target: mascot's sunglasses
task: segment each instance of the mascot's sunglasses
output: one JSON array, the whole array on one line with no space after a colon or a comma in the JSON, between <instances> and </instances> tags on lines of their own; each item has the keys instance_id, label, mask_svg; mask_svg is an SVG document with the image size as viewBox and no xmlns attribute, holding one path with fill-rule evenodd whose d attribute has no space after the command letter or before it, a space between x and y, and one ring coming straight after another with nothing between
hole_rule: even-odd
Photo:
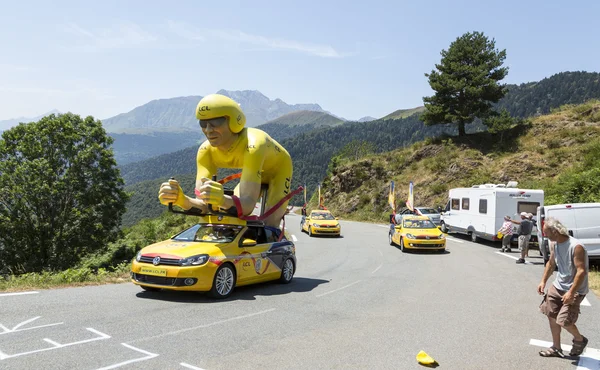
<instances>
[{"instance_id":1,"label":"mascot's sunglasses","mask_svg":"<svg viewBox=\"0 0 600 370\"><path fill-rule=\"evenodd\" d=\"M206 129L209 124L212 128L222 127L221 126L227 121L227 117L218 117L220 118L216 118L207 120L199 120L199 125L200 123L201 128Z\"/></svg>"}]
</instances>

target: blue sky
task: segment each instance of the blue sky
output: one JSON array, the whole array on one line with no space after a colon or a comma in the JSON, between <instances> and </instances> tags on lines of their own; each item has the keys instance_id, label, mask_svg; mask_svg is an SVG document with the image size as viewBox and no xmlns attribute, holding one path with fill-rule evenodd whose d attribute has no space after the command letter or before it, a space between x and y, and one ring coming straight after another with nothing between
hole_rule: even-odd
<instances>
[{"instance_id":1,"label":"blue sky","mask_svg":"<svg viewBox=\"0 0 600 370\"><path fill-rule=\"evenodd\" d=\"M440 59L440 51L465 32L480 31L495 39L497 48L507 50L506 64L510 69L505 83L520 83L539 80L562 71L600 71L600 0L585 0L568 3L564 1L495 1L488 5L483 1L458 0L349 2L345 1L133 1L18 1L2 1L0 15L0 120L23 116L32 117L56 109L103 119L128 111L153 99L192 95L204 95L220 90L258 90L272 99L279 98L288 103L318 103L326 110L351 120L366 116L381 117L395 110L422 105L422 98L432 93L425 76Z\"/></svg>"}]
</instances>

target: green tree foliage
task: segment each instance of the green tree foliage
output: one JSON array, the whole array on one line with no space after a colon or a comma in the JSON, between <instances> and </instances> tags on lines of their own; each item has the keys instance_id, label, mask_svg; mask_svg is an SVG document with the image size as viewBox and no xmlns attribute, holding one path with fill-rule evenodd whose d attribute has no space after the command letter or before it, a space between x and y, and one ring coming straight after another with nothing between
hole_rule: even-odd
<instances>
[{"instance_id":1,"label":"green tree foliage","mask_svg":"<svg viewBox=\"0 0 600 370\"><path fill-rule=\"evenodd\" d=\"M364 140L359 140L355 139L340 149L337 155L342 158L347 159L353 160L357 160L367 155L375 152L376 147L372 142Z\"/></svg>"},{"instance_id":2,"label":"green tree foliage","mask_svg":"<svg viewBox=\"0 0 600 370\"><path fill-rule=\"evenodd\" d=\"M486 118L483 123L488 127L488 131L491 133L500 135L500 143L502 143L504 134L505 132L521 122L520 120L516 120L512 118L505 108L500 114L495 112Z\"/></svg>"},{"instance_id":3,"label":"green tree foliage","mask_svg":"<svg viewBox=\"0 0 600 370\"><path fill-rule=\"evenodd\" d=\"M481 32L465 33L452 42L448 50L442 50L441 64L436 64L436 70L424 75L429 78L429 84L436 94L430 97L424 97L426 112L420 117L428 125L447 123L454 123L458 125L459 136L466 135L465 124L473 122L476 118L485 119L492 110L492 104L498 102L506 93L504 86L498 84L508 73L508 67L502 67L506 54L506 50L498 51L495 47L495 40L490 40Z\"/></svg>"},{"instance_id":4,"label":"green tree foliage","mask_svg":"<svg viewBox=\"0 0 600 370\"><path fill-rule=\"evenodd\" d=\"M112 140L105 132L100 122L90 117L82 118L71 113L62 115L49 115L37 122L22 124L4 132L0 141L0 253L0 267L13 273L36 272L44 270L62 270L73 266L87 253L103 249L107 243L118 236L119 225L128 198L126 194L110 147Z\"/></svg>"},{"instance_id":5,"label":"green tree foliage","mask_svg":"<svg viewBox=\"0 0 600 370\"><path fill-rule=\"evenodd\" d=\"M504 98L497 103L496 110L507 109L511 116L523 118L542 114L548 114L554 109L566 104L581 104L591 99L596 99L600 98L600 73L592 72L562 72L536 82L531 82L518 85L507 85L508 92Z\"/></svg>"}]
</instances>

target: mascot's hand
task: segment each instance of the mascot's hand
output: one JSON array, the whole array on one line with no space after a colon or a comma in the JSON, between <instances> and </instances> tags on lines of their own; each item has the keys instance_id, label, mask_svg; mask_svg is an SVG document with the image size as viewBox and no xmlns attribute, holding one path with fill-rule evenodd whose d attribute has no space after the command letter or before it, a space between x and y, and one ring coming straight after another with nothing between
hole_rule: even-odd
<instances>
[{"instance_id":1,"label":"mascot's hand","mask_svg":"<svg viewBox=\"0 0 600 370\"><path fill-rule=\"evenodd\" d=\"M177 180L171 179L167 182L162 183L160 187L158 196L161 204L166 205L170 203L179 207L183 209L189 209L187 197L184 194Z\"/></svg>"},{"instance_id":2,"label":"mascot's hand","mask_svg":"<svg viewBox=\"0 0 600 370\"><path fill-rule=\"evenodd\" d=\"M223 185L218 182L211 180L207 178L203 178L201 187L198 189L196 191L197 198L201 199L205 204L211 204L216 206L220 206L224 200L224 192Z\"/></svg>"}]
</instances>

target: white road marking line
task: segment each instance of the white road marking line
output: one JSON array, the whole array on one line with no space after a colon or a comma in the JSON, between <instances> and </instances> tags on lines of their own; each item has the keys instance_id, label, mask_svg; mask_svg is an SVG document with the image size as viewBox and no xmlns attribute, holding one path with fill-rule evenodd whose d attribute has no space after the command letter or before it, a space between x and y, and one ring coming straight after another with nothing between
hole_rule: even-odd
<instances>
[{"instance_id":1,"label":"white road marking line","mask_svg":"<svg viewBox=\"0 0 600 370\"><path fill-rule=\"evenodd\" d=\"M379 224L375 226L386 228L390 229L389 228L389 226L379 225Z\"/></svg>"},{"instance_id":2,"label":"white road marking line","mask_svg":"<svg viewBox=\"0 0 600 370\"><path fill-rule=\"evenodd\" d=\"M495 253L512 259L516 260L520 259L519 258L506 254L502 252L496 251ZM525 261L525 264L532 264L531 262Z\"/></svg>"},{"instance_id":3,"label":"white road marking line","mask_svg":"<svg viewBox=\"0 0 600 370\"><path fill-rule=\"evenodd\" d=\"M204 370L204 369L197 367L194 366L186 363L180 363L181 366L191 369L196 370Z\"/></svg>"},{"instance_id":4,"label":"white road marking line","mask_svg":"<svg viewBox=\"0 0 600 370\"><path fill-rule=\"evenodd\" d=\"M159 355L134 347L125 343L121 343L122 345L135 351L140 352L147 355L144 357L130 360L98 369L96 370L107 370L112 369L133 363L148 360L156 357L159 356Z\"/></svg>"},{"instance_id":5,"label":"white road marking line","mask_svg":"<svg viewBox=\"0 0 600 370\"><path fill-rule=\"evenodd\" d=\"M58 346L36 350L20 353L9 355L0 352L0 360L11 358L18 357L31 354L53 350L70 346L87 343L99 340L107 339L112 338L108 335L100 332L92 328L85 328L88 330L100 336L98 337L89 339L70 343L65 344L61 344ZM44 339L49 342L49 340Z\"/></svg>"},{"instance_id":6,"label":"white road marking line","mask_svg":"<svg viewBox=\"0 0 600 370\"><path fill-rule=\"evenodd\" d=\"M25 295L36 294L40 293L37 291L30 291L28 292L24 292L6 293L0 293L0 297L3 296L10 296Z\"/></svg>"},{"instance_id":7,"label":"white road marking line","mask_svg":"<svg viewBox=\"0 0 600 370\"><path fill-rule=\"evenodd\" d=\"M378 251L383 258L383 253L379 248Z\"/></svg>"},{"instance_id":8,"label":"white road marking line","mask_svg":"<svg viewBox=\"0 0 600 370\"><path fill-rule=\"evenodd\" d=\"M21 331L30 330L38 328L39 328L52 326L64 324L61 322L62 323L57 323L49 324L38 326L28 328L20 329L19 328L24 325L28 324L42 317L38 316L22 322L21 322L11 329L9 329L0 323L0 327L3 331L0 335Z\"/></svg>"},{"instance_id":9,"label":"white road marking line","mask_svg":"<svg viewBox=\"0 0 600 370\"><path fill-rule=\"evenodd\" d=\"M379 265L373 272L372 270L372 274L373 274L379 270L383 265L382 263L381 265Z\"/></svg>"},{"instance_id":10,"label":"white road marking line","mask_svg":"<svg viewBox=\"0 0 600 370\"><path fill-rule=\"evenodd\" d=\"M149 337L132 340L127 342L132 343L150 340L170 335L178 334L193 330L211 327L217 325L227 323L233 321L240 320L263 314L271 312L276 310L276 308L272 308L270 309L261 311L245 315L233 317L228 319L226 319L203 325L182 329L153 336Z\"/></svg>"},{"instance_id":11,"label":"white road marking line","mask_svg":"<svg viewBox=\"0 0 600 370\"><path fill-rule=\"evenodd\" d=\"M362 280L359 280L352 283L337 289L327 292L317 295L316 296L316 297L320 297L336 292L354 285L360 282Z\"/></svg>"},{"instance_id":12,"label":"white road marking line","mask_svg":"<svg viewBox=\"0 0 600 370\"><path fill-rule=\"evenodd\" d=\"M292 239L294 242L298 241L298 240L295 235L292 234Z\"/></svg>"},{"instance_id":13,"label":"white road marking line","mask_svg":"<svg viewBox=\"0 0 600 370\"><path fill-rule=\"evenodd\" d=\"M51 344L56 347L60 347L61 345L61 344L48 338L44 338L43 340L50 344Z\"/></svg>"},{"instance_id":14,"label":"white road marking line","mask_svg":"<svg viewBox=\"0 0 600 370\"><path fill-rule=\"evenodd\" d=\"M446 239L454 242L460 243L464 243L465 242L451 237L446 237Z\"/></svg>"},{"instance_id":15,"label":"white road marking line","mask_svg":"<svg viewBox=\"0 0 600 370\"><path fill-rule=\"evenodd\" d=\"M12 331L14 331L18 329L20 327L27 324L32 322L40 318L41 318L41 316L37 316L37 317L32 318L28 320L22 322L18 324L14 327L13 327Z\"/></svg>"},{"instance_id":16,"label":"white road marking line","mask_svg":"<svg viewBox=\"0 0 600 370\"><path fill-rule=\"evenodd\" d=\"M64 324L64 322L59 322L61 323L56 323L38 326L27 328L15 330L10 330L0 333L0 335L17 332L31 330L40 328L53 326L60 325Z\"/></svg>"},{"instance_id":17,"label":"white road marking line","mask_svg":"<svg viewBox=\"0 0 600 370\"><path fill-rule=\"evenodd\" d=\"M592 348L586 347L584 351L579 358L577 369L600 369L600 350ZM547 341L543 341L534 339L530 339L529 345L532 345L547 348L551 347L554 343ZM561 349L562 347L564 355L568 355L568 353L572 347L571 345L561 344Z\"/></svg>"},{"instance_id":18,"label":"white road marking line","mask_svg":"<svg viewBox=\"0 0 600 370\"><path fill-rule=\"evenodd\" d=\"M586 298L585 296L580 305L585 306L591 306L590 302L587 300L587 296Z\"/></svg>"}]
</instances>

